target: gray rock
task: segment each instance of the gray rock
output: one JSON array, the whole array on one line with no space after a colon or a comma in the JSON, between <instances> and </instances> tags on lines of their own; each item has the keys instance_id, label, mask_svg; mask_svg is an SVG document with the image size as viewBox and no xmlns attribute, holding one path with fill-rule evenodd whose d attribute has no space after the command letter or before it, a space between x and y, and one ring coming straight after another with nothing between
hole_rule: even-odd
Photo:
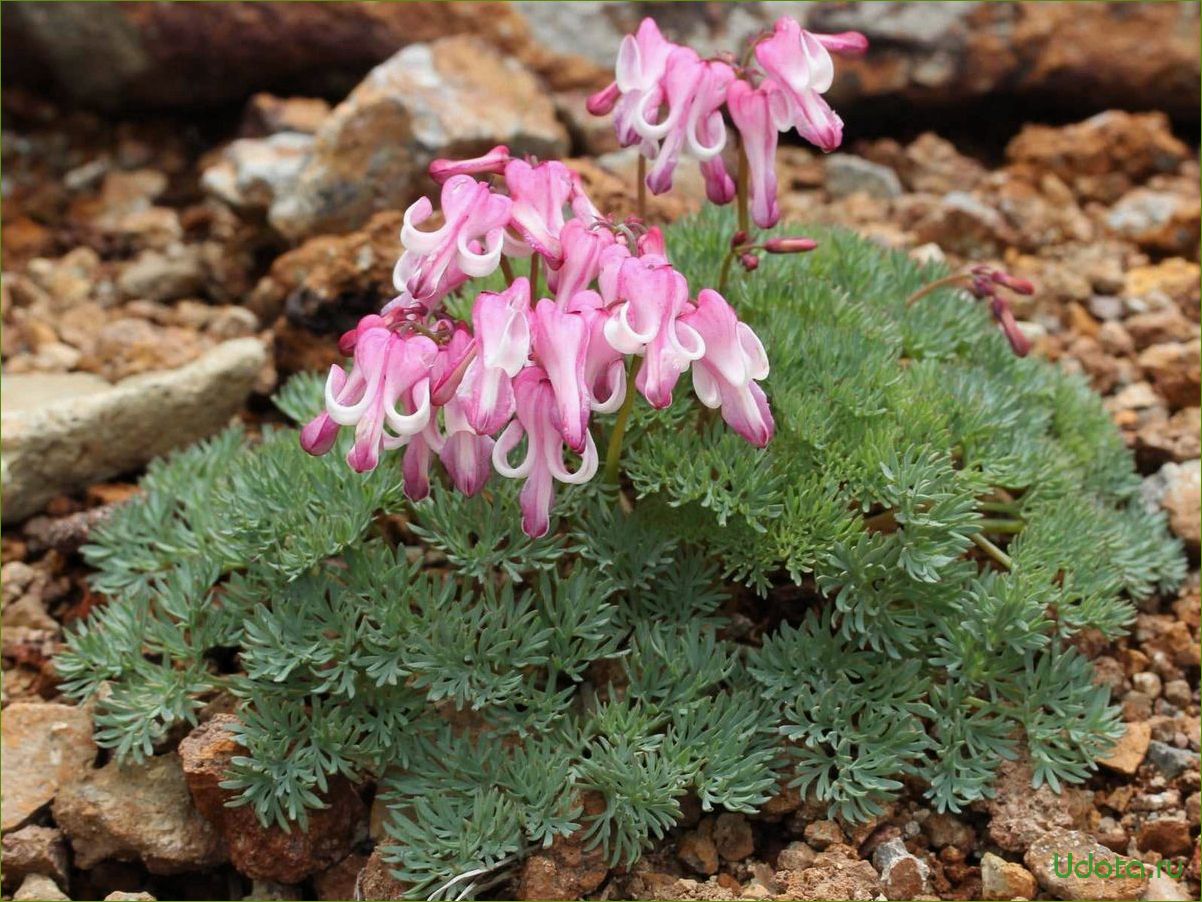
<instances>
[{"instance_id":1,"label":"gray rock","mask_svg":"<svg viewBox=\"0 0 1202 902\"><path fill-rule=\"evenodd\" d=\"M5 707L1 722L3 767L0 771L0 821L5 832L21 825L41 807L51 801L64 783L72 779L94 760L97 749L92 739L92 723L87 711L71 705L18 702Z\"/></svg>"},{"instance_id":2,"label":"gray rock","mask_svg":"<svg viewBox=\"0 0 1202 902\"><path fill-rule=\"evenodd\" d=\"M65 894L53 880L48 877L40 875L31 875L22 882L20 887L12 897L15 902L58 902L58 900L69 900L69 896Z\"/></svg>"},{"instance_id":3,"label":"gray rock","mask_svg":"<svg viewBox=\"0 0 1202 902\"><path fill-rule=\"evenodd\" d=\"M0 454L3 488L3 522L15 522L37 511L50 498L140 467L156 456L219 431L241 407L267 357L258 339L246 338L222 343L191 363L177 369L132 376L112 386L86 374L15 374L6 376L2 401Z\"/></svg>"},{"instance_id":4,"label":"gray rock","mask_svg":"<svg viewBox=\"0 0 1202 902\"><path fill-rule=\"evenodd\" d=\"M121 765L115 760L61 789L53 804L55 820L71 839L76 865L87 870L105 859L141 860L153 874L176 874L213 867L227 860L224 845L217 831L194 808L177 753L150 758L141 765Z\"/></svg>"},{"instance_id":5,"label":"gray rock","mask_svg":"<svg viewBox=\"0 0 1202 902\"><path fill-rule=\"evenodd\" d=\"M313 135L286 131L261 138L237 139L225 147L220 160L204 170L200 184L209 194L242 211L266 211L276 199L289 192L312 154L314 140Z\"/></svg>"},{"instance_id":6,"label":"gray rock","mask_svg":"<svg viewBox=\"0 0 1202 902\"><path fill-rule=\"evenodd\" d=\"M889 167L849 154L835 153L825 158L826 188L833 197L843 197L859 192L881 199L895 198L902 194L902 186L896 173Z\"/></svg>"},{"instance_id":7,"label":"gray rock","mask_svg":"<svg viewBox=\"0 0 1202 902\"><path fill-rule=\"evenodd\" d=\"M143 251L121 274L118 280L118 287L125 297L157 301L168 301L197 295L204 289L205 273L199 251L195 246L176 245L167 252L152 250Z\"/></svg>"},{"instance_id":8,"label":"gray rock","mask_svg":"<svg viewBox=\"0 0 1202 902\"><path fill-rule=\"evenodd\" d=\"M567 132L555 115L554 105L533 74L515 59L503 55L477 37L457 36L408 46L373 70L322 124L315 137L314 150L292 189L272 203L268 218L274 227L292 240L327 232L347 232L365 223L375 211L406 205L427 186L426 167L432 159L444 155L470 157L503 142L516 154L530 153L544 158L562 156L568 148Z\"/></svg>"},{"instance_id":9,"label":"gray rock","mask_svg":"<svg viewBox=\"0 0 1202 902\"><path fill-rule=\"evenodd\" d=\"M1153 740L1149 744L1146 760L1150 761L1167 779L1174 779L1192 767L1196 767L1199 761L1197 753L1184 749L1180 749L1162 742Z\"/></svg>"}]
</instances>

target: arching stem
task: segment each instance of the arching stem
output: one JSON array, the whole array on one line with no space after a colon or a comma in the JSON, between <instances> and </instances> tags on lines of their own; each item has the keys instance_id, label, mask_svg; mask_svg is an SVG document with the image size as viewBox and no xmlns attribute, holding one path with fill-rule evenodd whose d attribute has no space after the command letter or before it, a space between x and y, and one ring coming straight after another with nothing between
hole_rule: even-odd
<instances>
[{"instance_id":1,"label":"arching stem","mask_svg":"<svg viewBox=\"0 0 1202 902\"><path fill-rule=\"evenodd\" d=\"M622 405L618 412L607 449L604 471L604 478L606 482L615 486L619 484L621 449L636 395L635 381L643 362L643 357L632 357L627 372L626 394Z\"/></svg>"}]
</instances>

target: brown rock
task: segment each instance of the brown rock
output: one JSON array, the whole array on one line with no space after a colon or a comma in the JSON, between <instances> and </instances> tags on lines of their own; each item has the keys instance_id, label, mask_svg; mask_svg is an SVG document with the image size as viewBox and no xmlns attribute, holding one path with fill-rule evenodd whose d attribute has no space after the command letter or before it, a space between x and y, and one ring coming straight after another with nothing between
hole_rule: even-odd
<instances>
[{"instance_id":1,"label":"brown rock","mask_svg":"<svg viewBox=\"0 0 1202 902\"><path fill-rule=\"evenodd\" d=\"M80 370L96 373L111 381L116 381L132 375L155 371L175 369L193 361L213 346L213 342L191 330L176 327L156 325L146 319L131 317L119 317L103 325L96 336L94 351L80 362Z\"/></svg>"},{"instance_id":2,"label":"brown rock","mask_svg":"<svg viewBox=\"0 0 1202 902\"><path fill-rule=\"evenodd\" d=\"M868 900L877 898L883 891L876 872L870 863L859 859L851 848L840 844L835 844L816 856L812 865L801 871L777 871L777 878L787 898L803 900Z\"/></svg>"},{"instance_id":3,"label":"brown rock","mask_svg":"<svg viewBox=\"0 0 1202 902\"><path fill-rule=\"evenodd\" d=\"M134 892L114 891L104 897L104 902L156 902L156 897L146 892Z\"/></svg>"},{"instance_id":4,"label":"brown rock","mask_svg":"<svg viewBox=\"0 0 1202 902\"><path fill-rule=\"evenodd\" d=\"M677 843L677 856L679 860L696 873L710 875L717 873L719 863L718 850L712 838L699 831L692 831L683 835Z\"/></svg>"},{"instance_id":5,"label":"brown rock","mask_svg":"<svg viewBox=\"0 0 1202 902\"><path fill-rule=\"evenodd\" d=\"M385 863L381 855L381 850L378 846L370 855L358 879L357 892L352 898L367 900L401 900L409 897L409 887L391 875L391 866Z\"/></svg>"},{"instance_id":6,"label":"brown rock","mask_svg":"<svg viewBox=\"0 0 1202 902\"><path fill-rule=\"evenodd\" d=\"M1195 843L1191 836L1189 823L1183 818L1169 817L1162 817L1144 823L1137 836L1137 846L1142 851L1155 851L1166 857L1176 857L1188 855Z\"/></svg>"},{"instance_id":7,"label":"brown rock","mask_svg":"<svg viewBox=\"0 0 1202 902\"><path fill-rule=\"evenodd\" d=\"M827 820L817 820L805 826L803 835L807 843L817 850L821 851L834 844L840 844L846 840L842 830L835 821Z\"/></svg>"},{"instance_id":8,"label":"brown rock","mask_svg":"<svg viewBox=\"0 0 1202 902\"><path fill-rule=\"evenodd\" d=\"M3 834L2 869L3 883L6 888L15 887L28 876L35 874L51 878L60 886L66 886L68 878L68 858L66 845L61 832L55 828L39 826L29 826Z\"/></svg>"},{"instance_id":9,"label":"brown rock","mask_svg":"<svg viewBox=\"0 0 1202 902\"><path fill-rule=\"evenodd\" d=\"M1160 503L1169 516L1170 527L1189 547L1198 550L1202 536L1200 532L1200 493L1202 489L1202 480L1198 460L1178 465L1166 464L1161 473L1171 467L1175 468L1170 475Z\"/></svg>"},{"instance_id":10,"label":"brown rock","mask_svg":"<svg viewBox=\"0 0 1202 902\"><path fill-rule=\"evenodd\" d=\"M932 812L922 824L922 830L930 840L932 847L939 849L949 846L954 847L966 853L971 852L975 845L975 834L972 828L954 815L948 813Z\"/></svg>"},{"instance_id":11,"label":"brown rock","mask_svg":"<svg viewBox=\"0 0 1202 902\"><path fill-rule=\"evenodd\" d=\"M1093 808L1092 793L1075 787L1064 787L1062 793L1053 792L1045 783L1038 789L1032 788L1033 772L1027 759L1002 763L995 785L996 796L986 803L991 816L988 829L990 839L1003 849L1012 852L1023 852L1037 837L1056 829L1085 828Z\"/></svg>"},{"instance_id":12,"label":"brown rock","mask_svg":"<svg viewBox=\"0 0 1202 902\"><path fill-rule=\"evenodd\" d=\"M577 899L593 892L603 883L610 870L605 863L604 851L599 845L585 851L580 835L567 838L557 837L549 848L538 850L529 856L523 864L517 895L527 900Z\"/></svg>"},{"instance_id":13,"label":"brown rock","mask_svg":"<svg viewBox=\"0 0 1202 902\"><path fill-rule=\"evenodd\" d=\"M1141 460L1157 466L1167 462L1182 462L1202 456L1202 410L1197 406L1190 406L1178 411L1166 419L1158 418L1142 425L1136 435L1136 448Z\"/></svg>"},{"instance_id":14,"label":"brown rock","mask_svg":"<svg viewBox=\"0 0 1202 902\"><path fill-rule=\"evenodd\" d=\"M291 131L282 131L260 138L240 138L223 147L217 160L202 172L201 184L207 193L245 214L264 214L278 198L290 191L312 155L315 141L313 135Z\"/></svg>"},{"instance_id":15,"label":"brown rock","mask_svg":"<svg viewBox=\"0 0 1202 902\"><path fill-rule=\"evenodd\" d=\"M1059 831L1037 838L1031 845L1024 858L1026 864L1043 888L1056 898L1067 900L1122 900L1139 898L1147 883L1147 875L1132 876L1127 873L1127 860L1099 844L1086 834L1076 831ZM1123 876L1115 876L1117 865L1124 862ZM1111 876L1102 876L1097 872L1108 869Z\"/></svg>"},{"instance_id":16,"label":"brown rock","mask_svg":"<svg viewBox=\"0 0 1202 902\"><path fill-rule=\"evenodd\" d=\"M261 137L281 132L293 132L305 134L314 134L330 113L331 107L324 99L313 97L281 97L265 92L261 92L252 96L247 102L240 130L242 137Z\"/></svg>"},{"instance_id":17,"label":"brown rock","mask_svg":"<svg viewBox=\"0 0 1202 902\"><path fill-rule=\"evenodd\" d=\"M427 164L438 155L473 156L503 142L515 154L531 153L547 159L562 156L567 148L567 133L556 118L553 106L534 76L515 59L503 55L477 37L457 36L408 47L378 66L331 114L315 135L314 153L301 171L295 185L272 204L268 219L283 235L295 240L315 234L350 231L362 225L377 211L406 205L425 189Z\"/></svg>"},{"instance_id":18,"label":"brown rock","mask_svg":"<svg viewBox=\"0 0 1202 902\"><path fill-rule=\"evenodd\" d=\"M156 301L167 301L197 295L204 289L205 277L200 255L193 246L182 245L165 252L153 250L144 251L124 269L118 280L118 287L127 298L141 298Z\"/></svg>"},{"instance_id":19,"label":"brown rock","mask_svg":"<svg viewBox=\"0 0 1202 902\"><path fill-rule=\"evenodd\" d=\"M0 771L0 783L3 800L1 821L4 832L18 827L40 808L52 800L62 785L73 779L95 759L97 749L92 739L92 719L83 709L70 705L30 703L14 703L5 708L1 722L4 766Z\"/></svg>"},{"instance_id":20,"label":"brown rock","mask_svg":"<svg viewBox=\"0 0 1202 902\"><path fill-rule=\"evenodd\" d=\"M753 833L745 815L737 813L725 813L718 816L714 824L713 838L720 856L727 861L740 861L751 856L755 849Z\"/></svg>"},{"instance_id":21,"label":"brown rock","mask_svg":"<svg viewBox=\"0 0 1202 902\"><path fill-rule=\"evenodd\" d=\"M816 853L810 846L803 842L792 842L779 853L777 860L777 869L784 871L802 871L811 866L815 859Z\"/></svg>"},{"instance_id":22,"label":"brown rock","mask_svg":"<svg viewBox=\"0 0 1202 902\"><path fill-rule=\"evenodd\" d=\"M171 753L149 759L143 764L120 765L115 759L99 770L90 771L62 788L53 803L54 818L71 840L76 865L87 870L105 859L141 860L152 874L175 874L215 867L227 859L220 835L192 806L178 756Z\"/></svg>"},{"instance_id":23,"label":"brown rock","mask_svg":"<svg viewBox=\"0 0 1202 902\"><path fill-rule=\"evenodd\" d=\"M1138 314L1127 319L1123 325L1132 338L1137 349L1142 350L1154 344L1197 339L1198 326L1185 318L1175 306L1167 305L1160 309Z\"/></svg>"},{"instance_id":24,"label":"brown rock","mask_svg":"<svg viewBox=\"0 0 1202 902\"><path fill-rule=\"evenodd\" d=\"M1200 357L1198 341L1172 342L1150 346L1139 355L1138 363L1172 408L1176 409L1197 405L1202 391L1202 378L1200 374Z\"/></svg>"},{"instance_id":25,"label":"brown rock","mask_svg":"<svg viewBox=\"0 0 1202 902\"><path fill-rule=\"evenodd\" d=\"M1098 763L1111 770L1128 775L1134 774L1144 759L1151 736L1150 726L1145 722L1136 722L1126 723L1124 732L1108 755L1097 759Z\"/></svg>"},{"instance_id":26,"label":"brown rock","mask_svg":"<svg viewBox=\"0 0 1202 902\"><path fill-rule=\"evenodd\" d=\"M1114 189L1142 183L1154 174L1173 172L1181 162L1189 157L1189 150L1172 133L1168 119L1163 113L1133 113L1111 110L1070 126L1056 127L1032 124L1025 126L1006 148L1007 159L1042 172L1050 172L1066 182L1085 198L1109 203L1118 199ZM1117 180L1104 178L1113 173L1122 177Z\"/></svg>"},{"instance_id":27,"label":"brown rock","mask_svg":"<svg viewBox=\"0 0 1202 902\"><path fill-rule=\"evenodd\" d=\"M913 899L930 891L930 868L926 863L909 852L899 836L879 845L873 854L872 863L879 873L882 887L887 898L893 900Z\"/></svg>"},{"instance_id":28,"label":"brown rock","mask_svg":"<svg viewBox=\"0 0 1202 902\"><path fill-rule=\"evenodd\" d=\"M982 897L988 900L1009 900L1018 898L1029 899L1035 898L1038 887L1035 877L1020 864L1007 861L992 853L987 852L981 859L981 875Z\"/></svg>"},{"instance_id":29,"label":"brown rock","mask_svg":"<svg viewBox=\"0 0 1202 902\"><path fill-rule=\"evenodd\" d=\"M966 192L954 191L944 196L937 207L914 226L915 239L922 243L930 242L936 244L945 251L969 258L999 255L1004 247L1018 244L1018 238L1000 213L977 197Z\"/></svg>"},{"instance_id":30,"label":"brown rock","mask_svg":"<svg viewBox=\"0 0 1202 902\"><path fill-rule=\"evenodd\" d=\"M1124 294L1128 297L1145 297L1155 292L1161 293L1175 301L1183 312L1197 320L1200 286L1202 275L1198 265L1180 257L1173 257L1154 264L1133 267L1125 273Z\"/></svg>"},{"instance_id":31,"label":"brown rock","mask_svg":"<svg viewBox=\"0 0 1202 902\"><path fill-rule=\"evenodd\" d=\"M341 860L348 854L358 834L366 829L364 806L351 784L339 775L330 778L325 808L309 811L307 830L296 826L286 832L276 825L262 826L249 805L230 809L226 804L233 794L217 785L223 780L231 758L242 751L232 734L232 727L238 720L233 715L219 714L190 733L180 744L179 752L187 784L197 808L217 829L225 839L231 861L238 870L251 878L293 885Z\"/></svg>"},{"instance_id":32,"label":"brown rock","mask_svg":"<svg viewBox=\"0 0 1202 902\"><path fill-rule=\"evenodd\" d=\"M1137 244L1146 250L1183 256L1197 253L1199 238L1199 207L1196 193L1191 196L1178 190L1158 190L1148 187L1141 187L1128 192L1112 208L1106 219L1106 223L1113 233Z\"/></svg>"},{"instance_id":33,"label":"brown rock","mask_svg":"<svg viewBox=\"0 0 1202 902\"><path fill-rule=\"evenodd\" d=\"M48 877L40 875L30 875L24 880L19 888L12 897L15 902L58 902L58 900L69 900L69 896L64 893L55 882Z\"/></svg>"},{"instance_id":34,"label":"brown rock","mask_svg":"<svg viewBox=\"0 0 1202 902\"><path fill-rule=\"evenodd\" d=\"M317 900L347 900L356 898L355 890L358 879L368 860L368 856L356 853L351 853L341 861L314 876L312 880Z\"/></svg>"}]
</instances>

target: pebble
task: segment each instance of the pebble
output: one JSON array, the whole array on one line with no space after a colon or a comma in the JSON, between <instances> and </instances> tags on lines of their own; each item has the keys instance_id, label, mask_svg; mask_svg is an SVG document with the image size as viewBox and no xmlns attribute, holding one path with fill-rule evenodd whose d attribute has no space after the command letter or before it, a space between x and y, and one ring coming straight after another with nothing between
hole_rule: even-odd
<instances>
[{"instance_id":1,"label":"pebble","mask_svg":"<svg viewBox=\"0 0 1202 902\"><path fill-rule=\"evenodd\" d=\"M1017 898L1033 899L1038 888L1035 877L1024 867L1020 864L1008 861L995 854L987 852L982 857L980 865L982 897L988 900L1009 900Z\"/></svg>"},{"instance_id":2,"label":"pebble","mask_svg":"<svg viewBox=\"0 0 1202 902\"><path fill-rule=\"evenodd\" d=\"M1161 679L1157 674L1150 672L1142 672L1134 674L1131 678L1131 681L1134 688L1150 698L1154 699L1160 696L1162 691L1162 683Z\"/></svg>"},{"instance_id":3,"label":"pebble","mask_svg":"<svg viewBox=\"0 0 1202 902\"><path fill-rule=\"evenodd\" d=\"M1172 780L1192 767L1196 768L1199 761L1197 753L1175 747L1162 742L1153 740L1148 745L1147 760L1154 766L1168 779Z\"/></svg>"},{"instance_id":4,"label":"pebble","mask_svg":"<svg viewBox=\"0 0 1202 902\"><path fill-rule=\"evenodd\" d=\"M1047 834L1034 841L1024 857L1024 862L1043 888L1056 898L1066 900L1121 900L1138 899L1146 887L1148 876L1131 876L1127 873L1120 877L1114 875L1119 856L1084 833L1077 831L1061 831ZM1110 868L1110 876L1102 876L1096 872L1100 869Z\"/></svg>"},{"instance_id":5,"label":"pebble","mask_svg":"<svg viewBox=\"0 0 1202 902\"><path fill-rule=\"evenodd\" d=\"M928 865L909 851L901 838L895 838L878 846L872 857L872 862L880 876L881 884L888 899L893 900L911 899L930 891L930 869Z\"/></svg>"}]
</instances>

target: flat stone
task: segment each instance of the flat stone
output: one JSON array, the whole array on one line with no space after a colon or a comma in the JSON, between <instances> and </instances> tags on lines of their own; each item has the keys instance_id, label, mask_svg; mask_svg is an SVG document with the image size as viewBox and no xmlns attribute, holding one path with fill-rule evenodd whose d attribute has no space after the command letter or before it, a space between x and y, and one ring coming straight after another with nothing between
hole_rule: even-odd
<instances>
[{"instance_id":1,"label":"flat stone","mask_svg":"<svg viewBox=\"0 0 1202 902\"><path fill-rule=\"evenodd\" d=\"M76 865L88 870L106 859L141 861L152 874L175 874L211 868L226 861L225 847L216 831L193 807L178 755L173 752L138 764L120 765L115 759L104 767L87 773L83 778L64 787L53 802L54 818L71 839Z\"/></svg>"},{"instance_id":2,"label":"flat stone","mask_svg":"<svg viewBox=\"0 0 1202 902\"><path fill-rule=\"evenodd\" d=\"M0 455L3 477L3 522L11 523L31 515L55 495L74 491L140 467L155 457L219 431L241 407L267 357L259 340L247 338L222 343L191 363L174 370L142 374L103 389L97 380L68 380L36 374L6 376L2 401Z\"/></svg>"},{"instance_id":3,"label":"flat stone","mask_svg":"<svg viewBox=\"0 0 1202 902\"><path fill-rule=\"evenodd\" d=\"M1172 780L1179 776L1187 770L1198 766L1199 760L1198 754L1187 749L1181 749L1153 739L1149 744L1146 758L1154 766L1168 779Z\"/></svg>"},{"instance_id":4,"label":"flat stone","mask_svg":"<svg viewBox=\"0 0 1202 902\"><path fill-rule=\"evenodd\" d=\"M879 199L889 199L902 195L902 186L896 172L889 167L851 154L836 153L825 157L826 188L833 197L840 198L859 192Z\"/></svg>"},{"instance_id":5,"label":"flat stone","mask_svg":"<svg viewBox=\"0 0 1202 902\"><path fill-rule=\"evenodd\" d=\"M58 900L69 900L69 896L61 890L51 878L40 875L31 875L22 882L20 887L13 895L14 902L58 902Z\"/></svg>"},{"instance_id":6,"label":"flat stone","mask_svg":"<svg viewBox=\"0 0 1202 902\"><path fill-rule=\"evenodd\" d=\"M67 886L68 876L68 857L66 845L61 830L50 827L32 825L3 834L2 872L4 887L15 887L28 876L34 874L52 878L60 886Z\"/></svg>"},{"instance_id":7,"label":"flat stone","mask_svg":"<svg viewBox=\"0 0 1202 902\"><path fill-rule=\"evenodd\" d=\"M1018 898L1033 899L1038 889L1036 878L1024 867L1019 863L1007 861L999 856L987 852L982 857L980 866L982 893L983 898L989 900L1008 900Z\"/></svg>"},{"instance_id":8,"label":"flat stone","mask_svg":"<svg viewBox=\"0 0 1202 902\"><path fill-rule=\"evenodd\" d=\"M1134 721L1126 724L1124 733L1107 756L1098 758L1098 763L1111 770L1128 775L1134 774L1142 763L1149 745L1152 730L1146 721Z\"/></svg>"},{"instance_id":9,"label":"flat stone","mask_svg":"<svg viewBox=\"0 0 1202 902\"><path fill-rule=\"evenodd\" d=\"M1055 898L1065 900L1127 900L1139 898L1147 885L1146 865L1121 856L1097 842L1089 835L1079 831L1058 831L1041 837L1032 843L1024 858L1025 863L1043 888ZM1117 876L1119 864L1123 867L1123 876ZM1136 877L1130 874L1130 869L1136 870Z\"/></svg>"},{"instance_id":10,"label":"flat stone","mask_svg":"<svg viewBox=\"0 0 1202 902\"><path fill-rule=\"evenodd\" d=\"M73 779L93 762L98 750L92 739L92 723L89 714L81 708L69 705L17 702L6 707L1 719L3 767L0 771L0 819L4 832L18 827L44 805L52 800L62 785Z\"/></svg>"}]
</instances>

